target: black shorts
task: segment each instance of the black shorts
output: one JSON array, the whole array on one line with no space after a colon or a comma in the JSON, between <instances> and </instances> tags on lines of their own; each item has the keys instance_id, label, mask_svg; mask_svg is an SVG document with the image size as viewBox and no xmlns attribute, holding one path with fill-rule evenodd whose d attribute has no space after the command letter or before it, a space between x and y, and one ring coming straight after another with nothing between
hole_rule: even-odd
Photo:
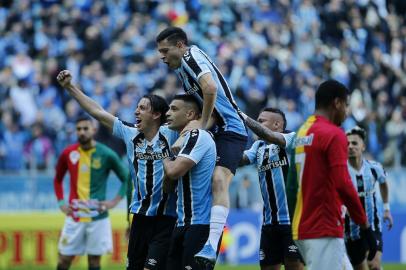
<instances>
[{"instance_id":1,"label":"black shorts","mask_svg":"<svg viewBox=\"0 0 406 270\"><path fill-rule=\"evenodd\" d=\"M286 258L299 260L303 262L303 260L299 252L298 248L293 241L292 237L291 226L289 225L264 225L261 230L260 249L259 253L261 266L266 266L279 264L283 264Z\"/></svg>"},{"instance_id":2,"label":"black shorts","mask_svg":"<svg viewBox=\"0 0 406 270\"><path fill-rule=\"evenodd\" d=\"M351 264L355 266L361 264L366 258L366 253L368 249L368 245L364 239L360 238L361 239L353 240L350 239L345 242L347 253L349 257Z\"/></svg>"},{"instance_id":3,"label":"black shorts","mask_svg":"<svg viewBox=\"0 0 406 270\"><path fill-rule=\"evenodd\" d=\"M208 238L209 232L209 225L188 225L184 226L176 227L172 233L171 242L168 254L167 266L167 270L192 269L200 269L198 264L195 262L194 255L200 251L203 247Z\"/></svg>"},{"instance_id":4,"label":"black shorts","mask_svg":"<svg viewBox=\"0 0 406 270\"><path fill-rule=\"evenodd\" d=\"M169 247L171 235L175 225L176 219L175 217L165 216L147 216L135 214L132 221L127 257L127 270L143 270L144 267L152 270L159 269L165 269L166 263L166 258Z\"/></svg>"},{"instance_id":5,"label":"black shorts","mask_svg":"<svg viewBox=\"0 0 406 270\"><path fill-rule=\"evenodd\" d=\"M365 239L361 238L362 239L354 240L346 240L346 247L348 256L352 265L358 265L363 262L366 258L366 254L369 249L368 244ZM383 248L382 233L379 231L374 231L375 236L377 241L377 250L381 252L383 252Z\"/></svg>"},{"instance_id":6,"label":"black shorts","mask_svg":"<svg viewBox=\"0 0 406 270\"><path fill-rule=\"evenodd\" d=\"M382 232L378 231L374 231L375 236L377 241L377 250L381 252L383 252L383 247Z\"/></svg>"},{"instance_id":7,"label":"black shorts","mask_svg":"<svg viewBox=\"0 0 406 270\"><path fill-rule=\"evenodd\" d=\"M216 166L221 166L227 168L234 174L235 174L237 168L243 156L243 154L247 144L248 137L229 131L219 131L214 134L214 138L216 145L217 157Z\"/></svg>"}]
</instances>

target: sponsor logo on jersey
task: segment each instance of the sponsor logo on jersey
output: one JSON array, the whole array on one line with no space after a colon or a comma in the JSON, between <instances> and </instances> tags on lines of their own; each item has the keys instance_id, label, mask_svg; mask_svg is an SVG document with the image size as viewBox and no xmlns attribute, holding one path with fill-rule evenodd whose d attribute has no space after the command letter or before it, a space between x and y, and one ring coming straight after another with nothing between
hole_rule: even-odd
<instances>
[{"instance_id":1,"label":"sponsor logo on jersey","mask_svg":"<svg viewBox=\"0 0 406 270\"><path fill-rule=\"evenodd\" d=\"M295 147L304 146L308 146L312 145L313 140L314 136L313 132L312 134L309 135L304 137L297 137L295 141Z\"/></svg>"},{"instance_id":2,"label":"sponsor logo on jersey","mask_svg":"<svg viewBox=\"0 0 406 270\"><path fill-rule=\"evenodd\" d=\"M287 160L286 155L282 160L278 160L270 161L268 164L264 165L258 167L258 171L261 172L268 170L269 170L283 166L289 165L288 164Z\"/></svg>"},{"instance_id":3,"label":"sponsor logo on jersey","mask_svg":"<svg viewBox=\"0 0 406 270\"><path fill-rule=\"evenodd\" d=\"M161 152L153 152L149 151L145 153L141 152L137 152L135 153L135 157L140 160L161 160L166 158L170 156L169 153L169 151Z\"/></svg>"}]
</instances>

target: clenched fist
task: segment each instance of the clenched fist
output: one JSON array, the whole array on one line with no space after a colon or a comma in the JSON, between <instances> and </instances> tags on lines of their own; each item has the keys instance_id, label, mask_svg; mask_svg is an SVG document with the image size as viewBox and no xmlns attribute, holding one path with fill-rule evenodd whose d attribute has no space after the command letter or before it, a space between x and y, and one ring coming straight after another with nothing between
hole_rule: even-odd
<instances>
[{"instance_id":1,"label":"clenched fist","mask_svg":"<svg viewBox=\"0 0 406 270\"><path fill-rule=\"evenodd\" d=\"M70 71L66 70L62 70L57 76L57 80L60 85L65 88L69 88L67 87L71 86L72 75L71 75Z\"/></svg>"}]
</instances>

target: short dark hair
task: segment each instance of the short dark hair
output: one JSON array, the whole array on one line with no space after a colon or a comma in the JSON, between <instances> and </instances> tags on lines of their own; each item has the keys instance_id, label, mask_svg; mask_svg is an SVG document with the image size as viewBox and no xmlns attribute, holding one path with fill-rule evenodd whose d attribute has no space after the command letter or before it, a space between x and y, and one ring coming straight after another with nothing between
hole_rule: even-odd
<instances>
[{"instance_id":1,"label":"short dark hair","mask_svg":"<svg viewBox=\"0 0 406 270\"><path fill-rule=\"evenodd\" d=\"M202 111L202 105L200 101L194 96L192 95L182 94L178 94L173 97L173 100L181 100L185 102L195 104L197 108L199 113L203 112Z\"/></svg>"},{"instance_id":2,"label":"short dark hair","mask_svg":"<svg viewBox=\"0 0 406 270\"><path fill-rule=\"evenodd\" d=\"M335 98L340 98L338 99L346 100L349 93L349 91L347 87L341 83L335 80L331 79L325 81L320 84L316 92L315 99L315 107L316 109L323 108L327 108L333 102Z\"/></svg>"},{"instance_id":3,"label":"short dark hair","mask_svg":"<svg viewBox=\"0 0 406 270\"><path fill-rule=\"evenodd\" d=\"M356 126L354 127L348 131L346 133L347 136L352 135L357 135L365 142L366 137L366 133L365 129L362 128L358 126Z\"/></svg>"},{"instance_id":4,"label":"short dark hair","mask_svg":"<svg viewBox=\"0 0 406 270\"><path fill-rule=\"evenodd\" d=\"M156 42L158 43L166 39L168 39L168 42L173 43L171 44L179 42L177 41L182 41L186 46L188 43L188 39L186 33L181 28L177 27L171 27L173 26L169 27L160 32L156 38Z\"/></svg>"},{"instance_id":5,"label":"short dark hair","mask_svg":"<svg viewBox=\"0 0 406 270\"><path fill-rule=\"evenodd\" d=\"M165 123L166 121L166 113L169 109L169 107L166 101L163 97L153 94L147 94L142 97L143 98L145 98L149 100L150 102L152 112L156 112L161 113L160 119L160 123L161 125Z\"/></svg>"},{"instance_id":6,"label":"short dark hair","mask_svg":"<svg viewBox=\"0 0 406 270\"><path fill-rule=\"evenodd\" d=\"M75 122L76 124L82 121L91 121L92 123L92 118L86 113L81 113L76 117Z\"/></svg>"},{"instance_id":7,"label":"short dark hair","mask_svg":"<svg viewBox=\"0 0 406 270\"><path fill-rule=\"evenodd\" d=\"M269 112L275 113L281 115L283 119L284 123L283 124L283 130L285 130L287 125L287 122L286 117L283 111L279 109L270 107L267 107L263 109L262 112L266 111Z\"/></svg>"}]
</instances>

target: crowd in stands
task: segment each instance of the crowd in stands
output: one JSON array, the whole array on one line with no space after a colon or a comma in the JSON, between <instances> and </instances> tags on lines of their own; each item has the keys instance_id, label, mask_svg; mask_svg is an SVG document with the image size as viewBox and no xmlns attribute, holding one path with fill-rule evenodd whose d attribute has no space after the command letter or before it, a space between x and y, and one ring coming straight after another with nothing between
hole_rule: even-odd
<instances>
[{"instance_id":1,"label":"crowd in stands","mask_svg":"<svg viewBox=\"0 0 406 270\"><path fill-rule=\"evenodd\" d=\"M374 158L388 166L406 164L406 0L392 0L192 0L188 1L108 0L103 1L81 0L4 1L0 3L0 170L12 171L31 168L52 170L57 156L66 145L75 142L75 118L81 112L79 106L57 85L56 76L61 69L70 69L76 82L89 95L110 112L127 121L134 121L134 109L141 95L152 92L159 93L169 100L176 93L182 91L176 77L160 60L156 50L155 35L169 24L183 27L191 38L190 43L198 45L212 57L225 75L240 108L252 117L256 117L263 106L273 106L282 109L286 114L289 130L295 130L314 111L314 92L321 80L332 77L346 84L352 92L349 104L351 115L342 128L347 129L357 124L368 130L368 152ZM123 154L124 148L102 127L98 133L98 139Z\"/></svg>"}]
</instances>

